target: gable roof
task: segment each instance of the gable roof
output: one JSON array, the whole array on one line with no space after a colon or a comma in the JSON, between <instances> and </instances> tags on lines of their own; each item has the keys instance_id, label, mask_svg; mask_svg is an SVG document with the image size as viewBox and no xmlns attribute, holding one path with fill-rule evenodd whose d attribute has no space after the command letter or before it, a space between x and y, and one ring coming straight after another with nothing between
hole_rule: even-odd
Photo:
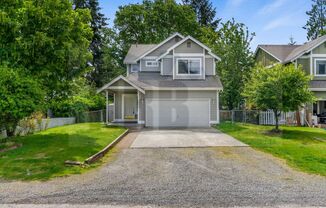
<instances>
[{"instance_id":1,"label":"gable roof","mask_svg":"<svg viewBox=\"0 0 326 208\"><path fill-rule=\"evenodd\" d=\"M169 37L160 43L158 44L157 45L146 52L138 58L137 58L136 62L137 61L149 54L163 45L169 41L177 36L178 36L183 39L185 37L183 36L182 35L178 33L175 33L173 34Z\"/></svg>"},{"instance_id":2,"label":"gable roof","mask_svg":"<svg viewBox=\"0 0 326 208\"><path fill-rule=\"evenodd\" d=\"M127 56L126 54L124 61L122 61L126 64L133 64L137 63L137 59L147 52L148 51L157 46L157 44L132 44L128 51Z\"/></svg>"},{"instance_id":3,"label":"gable roof","mask_svg":"<svg viewBox=\"0 0 326 208\"><path fill-rule=\"evenodd\" d=\"M324 35L312 41L308 42L304 44L292 51L286 59L285 62L290 62L296 59L306 53L309 52L320 45L326 41L326 35Z\"/></svg>"},{"instance_id":4,"label":"gable roof","mask_svg":"<svg viewBox=\"0 0 326 208\"><path fill-rule=\"evenodd\" d=\"M170 47L167 51L157 58L156 60L160 60L161 59L165 56L172 50L184 43L185 41L190 40L191 40L200 46L208 51L208 53L216 59L219 60L221 60L220 57L219 57L213 53L212 53L211 49L196 39L190 36L185 37L183 40L182 40L178 42L174 45Z\"/></svg>"},{"instance_id":5,"label":"gable roof","mask_svg":"<svg viewBox=\"0 0 326 208\"><path fill-rule=\"evenodd\" d=\"M258 49L260 49L264 51L278 60L279 62L284 63L288 63L293 61L301 56L306 53L309 52L320 45L326 41L326 35L324 35L312 41L306 43L302 45L258 45L257 50L256 48L255 55L256 55L258 51Z\"/></svg>"},{"instance_id":6,"label":"gable roof","mask_svg":"<svg viewBox=\"0 0 326 208\"><path fill-rule=\"evenodd\" d=\"M141 88L123 76L121 75L117 77L110 82L99 89L98 88L97 93L99 93L107 89L112 85L117 82L117 81L122 80L126 82L136 89L143 93L144 95L145 93L145 91Z\"/></svg>"},{"instance_id":7,"label":"gable roof","mask_svg":"<svg viewBox=\"0 0 326 208\"><path fill-rule=\"evenodd\" d=\"M257 49L255 53L256 55L258 51L258 49L260 49L264 51L276 59L280 62L283 62L293 50L301 46L299 45L258 45Z\"/></svg>"}]
</instances>

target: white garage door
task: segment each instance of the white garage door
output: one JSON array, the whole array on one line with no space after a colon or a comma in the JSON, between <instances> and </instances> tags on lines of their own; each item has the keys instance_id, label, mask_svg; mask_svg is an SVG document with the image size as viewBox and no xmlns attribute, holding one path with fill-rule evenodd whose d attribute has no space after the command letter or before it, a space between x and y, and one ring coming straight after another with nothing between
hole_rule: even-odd
<instances>
[{"instance_id":1,"label":"white garage door","mask_svg":"<svg viewBox=\"0 0 326 208\"><path fill-rule=\"evenodd\" d=\"M146 126L151 127L209 127L209 114L210 110L209 101L208 99L200 100L192 100L188 99L184 100L149 99L148 99L146 99Z\"/></svg>"}]
</instances>

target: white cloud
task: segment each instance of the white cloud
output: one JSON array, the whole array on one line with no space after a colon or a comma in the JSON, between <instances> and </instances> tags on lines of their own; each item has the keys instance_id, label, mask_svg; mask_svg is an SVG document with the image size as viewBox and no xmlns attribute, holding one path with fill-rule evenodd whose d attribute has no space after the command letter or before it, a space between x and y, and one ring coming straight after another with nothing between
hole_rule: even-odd
<instances>
[{"instance_id":1,"label":"white cloud","mask_svg":"<svg viewBox=\"0 0 326 208\"><path fill-rule=\"evenodd\" d=\"M278 18L271 21L267 24L264 26L263 30L266 31L274 29L280 27L292 25L293 21L291 17L292 16L284 16L279 18Z\"/></svg>"},{"instance_id":2,"label":"white cloud","mask_svg":"<svg viewBox=\"0 0 326 208\"><path fill-rule=\"evenodd\" d=\"M247 1L245 0L231 0L229 1L232 6L237 7L241 5L244 1Z\"/></svg>"},{"instance_id":3,"label":"white cloud","mask_svg":"<svg viewBox=\"0 0 326 208\"><path fill-rule=\"evenodd\" d=\"M284 5L287 1L288 0L276 0L271 3L266 5L260 9L258 13L262 15L264 14L271 13L275 11Z\"/></svg>"}]
</instances>

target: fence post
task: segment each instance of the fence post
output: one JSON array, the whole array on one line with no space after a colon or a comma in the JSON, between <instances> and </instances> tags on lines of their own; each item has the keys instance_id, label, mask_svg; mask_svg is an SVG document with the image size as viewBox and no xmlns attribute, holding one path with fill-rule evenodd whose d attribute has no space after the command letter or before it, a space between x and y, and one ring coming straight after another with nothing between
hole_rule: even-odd
<instances>
[{"instance_id":1,"label":"fence post","mask_svg":"<svg viewBox=\"0 0 326 208\"><path fill-rule=\"evenodd\" d=\"M234 123L234 110L231 110L232 123Z\"/></svg>"},{"instance_id":2,"label":"fence post","mask_svg":"<svg viewBox=\"0 0 326 208\"><path fill-rule=\"evenodd\" d=\"M100 121L103 122L103 110L100 110Z\"/></svg>"}]
</instances>

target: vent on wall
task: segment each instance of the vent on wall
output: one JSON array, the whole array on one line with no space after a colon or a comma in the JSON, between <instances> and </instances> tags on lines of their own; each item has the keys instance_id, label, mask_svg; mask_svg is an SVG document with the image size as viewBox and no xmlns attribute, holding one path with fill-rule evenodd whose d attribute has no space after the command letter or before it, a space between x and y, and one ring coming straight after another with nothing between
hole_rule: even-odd
<instances>
[{"instance_id":1,"label":"vent on wall","mask_svg":"<svg viewBox=\"0 0 326 208\"><path fill-rule=\"evenodd\" d=\"M191 42L189 40L187 43L187 47L190 48L191 46Z\"/></svg>"}]
</instances>

